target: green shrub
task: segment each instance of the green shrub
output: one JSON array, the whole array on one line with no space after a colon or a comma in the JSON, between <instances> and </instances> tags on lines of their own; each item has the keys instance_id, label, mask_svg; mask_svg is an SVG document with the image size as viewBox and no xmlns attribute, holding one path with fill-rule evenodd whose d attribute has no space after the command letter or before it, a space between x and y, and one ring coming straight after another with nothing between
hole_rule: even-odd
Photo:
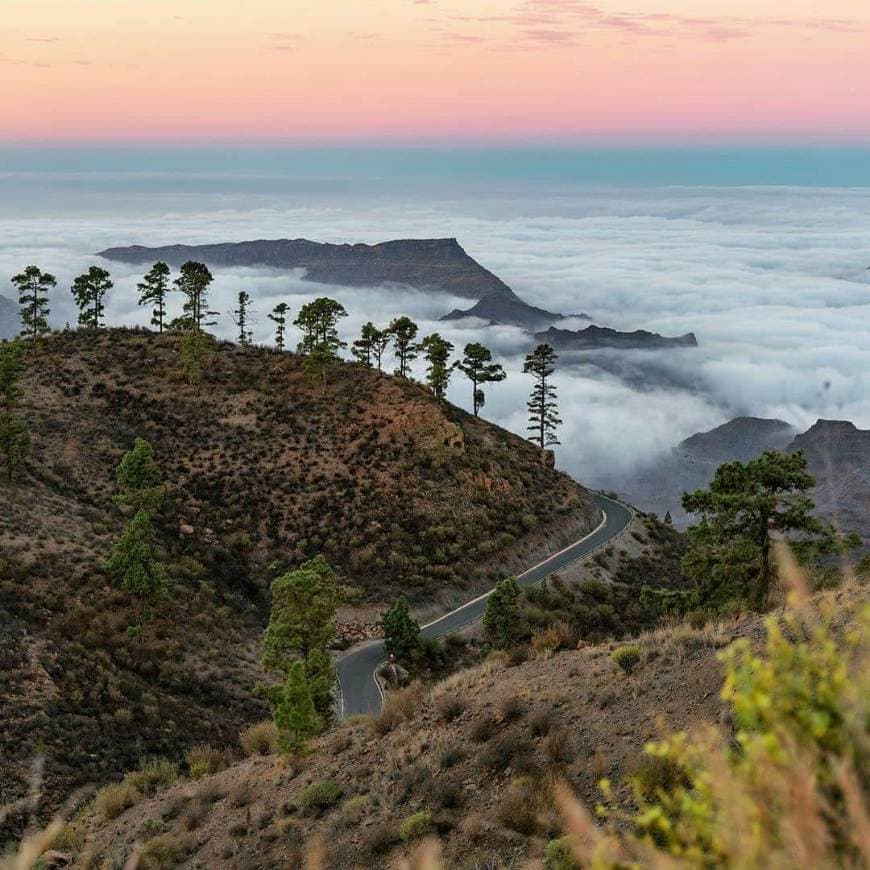
<instances>
[{"instance_id":1,"label":"green shrub","mask_svg":"<svg viewBox=\"0 0 870 870\"><path fill-rule=\"evenodd\" d=\"M145 844L140 853L137 866L138 870L172 870L184 862L188 851L188 845L176 837L169 835L162 835L154 838Z\"/></svg>"},{"instance_id":2,"label":"green shrub","mask_svg":"<svg viewBox=\"0 0 870 870\"><path fill-rule=\"evenodd\" d=\"M321 812L336 805L341 798L343 793L340 787L333 780L318 780L303 789L298 800L298 804L301 809L312 812Z\"/></svg>"},{"instance_id":3,"label":"green shrub","mask_svg":"<svg viewBox=\"0 0 870 870\"><path fill-rule=\"evenodd\" d=\"M582 870L581 865L575 858L568 837L563 837L550 841L547 845L544 852L544 870Z\"/></svg>"},{"instance_id":4,"label":"green shrub","mask_svg":"<svg viewBox=\"0 0 870 870\"><path fill-rule=\"evenodd\" d=\"M640 662L641 654L639 647L632 645L630 646L622 646L613 651L610 657L622 670L627 675L631 675L636 665Z\"/></svg>"},{"instance_id":5,"label":"green shrub","mask_svg":"<svg viewBox=\"0 0 870 870\"><path fill-rule=\"evenodd\" d=\"M141 765L139 769L125 775L125 781L143 796L149 796L161 789L169 787L176 781L178 774L177 766L173 763L166 759L157 759Z\"/></svg>"},{"instance_id":6,"label":"green shrub","mask_svg":"<svg viewBox=\"0 0 870 870\"><path fill-rule=\"evenodd\" d=\"M139 796L136 790L127 782L111 783L100 789L95 796L95 807L98 813L108 820L115 818L127 809L135 804Z\"/></svg>"},{"instance_id":7,"label":"green shrub","mask_svg":"<svg viewBox=\"0 0 870 870\"><path fill-rule=\"evenodd\" d=\"M434 821L431 813L427 811L418 811L405 819L401 824L399 829L399 833L402 840L407 843L417 839L433 831L434 827Z\"/></svg>"},{"instance_id":8,"label":"green shrub","mask_svg":"<svg viewBox=\"0 0 870 870\"><path fill-rule=\"evenodd\" d=\"M207 744L198 744L185 753L185 760L188 767L190 778L196 779L219 772L229 766L231 760L227 752L217 750Z\"/></svg>"}]
</instances>

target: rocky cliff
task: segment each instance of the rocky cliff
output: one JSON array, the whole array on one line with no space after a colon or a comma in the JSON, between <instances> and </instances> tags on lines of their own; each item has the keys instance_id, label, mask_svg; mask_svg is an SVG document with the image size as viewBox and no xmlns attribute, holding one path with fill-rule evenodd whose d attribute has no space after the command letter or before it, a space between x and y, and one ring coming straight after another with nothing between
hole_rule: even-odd
<instances>
[{"instance_id":1,"label":"rocky cliff","mask_svg":"<svg viewBox=\"0 0 870 870\"><path fill-rule=\"evenodd\" d=\"M581 330L559 329L553 326L545 331L537 332L534 337L539 342L546 342L555 349L564 351L608 348L631 349L657 349L679 347L697 347L698 343L693 333L675 337L669 337L639 329L632 332L621 332L610 328L591 325Z\"/></svg>"}]
</instances>

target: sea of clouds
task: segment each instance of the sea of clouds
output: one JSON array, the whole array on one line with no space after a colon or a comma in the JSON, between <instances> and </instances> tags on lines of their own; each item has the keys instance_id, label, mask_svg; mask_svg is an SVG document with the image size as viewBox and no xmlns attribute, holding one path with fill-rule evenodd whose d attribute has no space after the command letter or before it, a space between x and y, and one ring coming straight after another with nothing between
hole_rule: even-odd
<instances>
[{"instance_id":1,"label":"sea of clouds","mask_svg":"<svg viewBox=\"0 0 870 870\"><path fill-rule=\"evenodd\" d=\"M395 238L452 236L529 302L555 311L588 313L596 323L626 330L641 328L667 334L696 333L701 347L668 351L606 351L563 359L556 379L562 419L558 464L589 484L609 482L663 452L688 435L742 414L782 418L804 429L820 417L849 420L870 428L870 189L724 188L542 189L428 192L425 196L379 193L260 180L147 178L97 175L90 178L0 177L10 193L0 205L0 294L13 295L4 278L33 262L57 275L59 284L52 306L56 325L76 322L68 285L105 247L129 244L198 243L286 237L338 242L374 242ZM211 303L221 314L216 332L231 338L236 330L229 315L239 289L253 295L255 341L269 343L273 325L265 314L281 300L294 311L316 295L333 295L349 310L342 334L350 341L367 319L382 325L403 312L419 321L422 335L437 329L458 347L476 339L488 343L510 374L507 381L489 387L484 416L525 435L525 401L531 382L520 370L531 339L516 328L437 322L441 314L470 302L443 295L384 289L331 288L306 282L302 276L259 269L217 269ZM135 304L142 268L110 263L115 285L107 303L107 320L115 324L146 324L149 315ZM450 400L468 408L471 387L457 373L450 388Z\"/></svg>"}]
</instances>

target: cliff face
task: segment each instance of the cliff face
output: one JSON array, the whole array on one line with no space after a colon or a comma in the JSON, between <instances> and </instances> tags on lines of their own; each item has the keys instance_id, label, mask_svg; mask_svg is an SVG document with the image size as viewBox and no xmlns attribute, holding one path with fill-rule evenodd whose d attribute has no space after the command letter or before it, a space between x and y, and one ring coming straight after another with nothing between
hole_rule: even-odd
<instances>
[{"instance_id":1,"label":"cliff face","mask_svg":"<svg viewBox=\"0 0 870 870\"><path fill-rule=\"evenodd\" d=\"M491 291L469 309L455 309L440 319L445 320L454 320L469 317L479 318L492 323L511 325L530 330L538 329L563 319L563 315L527 304L508 288L507 292Z\"/></svg>"},{"instance_id":2,"label":"cliff face","mask_svg":"<svg viewBox=\"0 0 870 870\"><path fill-rule=\"evenodd\" d=\"M146 265L161 259L174 267L192 259L213 267L263 266L279 269L306 269L305 280L343 286L375 286L393 284L422 289L436 290L475 300L486 294L511 294L510 288L466 253L455 238L397 240L373 245L320 243L302 239L263 240L191 246L177 245L150 248L137 245L104 250L98 255L110 260Z\"/></svg>"},{"instance_id":3,"label":"cliff face","mask_svg":"<svg viewBox=\"0 0 870 870\"><path fill-rule=\"evenodd\" d=\"M697 347L698 343L694 334L690 333L676 337L668 337L642 330L630 332L621 332L610 328L591 325L579 331L561 329L551 326L548 330L534 334L536 341L549 343L555 350L579 350L605 348L634 349L656 349L678 347Z\"/></svg>"}]
</instances>

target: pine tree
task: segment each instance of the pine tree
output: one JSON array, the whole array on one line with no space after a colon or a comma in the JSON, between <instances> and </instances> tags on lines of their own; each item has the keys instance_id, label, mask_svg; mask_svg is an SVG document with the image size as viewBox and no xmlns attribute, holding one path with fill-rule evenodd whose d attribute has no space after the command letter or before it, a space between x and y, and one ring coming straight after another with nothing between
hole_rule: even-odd
<instances>
[{"instance_id":1,"label":"pine tree","mask_svg":"<svg viewBox=\"0 0 870 870\"><path fill-rule=\"evenodd\" d=\"M48 320L50 312L48 302L49 289L55 287L57 282L55 276L41 271L39 267L31 265L10 280L18 288L22 338L35 339L50 331Z\"/></svg>"},{"instance_id":2,"label":"pine tree","mask_svg":"<svg viewBox=\"0 0 870 870\"><path fill-rule=\"evenodd\" d=\"M268 625L264 634L262 663L266 668L286 670L292 661L299 659L306 660L314 649L325 649L335 633L334 617L341 600L341 593L333 571L321 555L302 564L299 568L279 577L271 584L272 603Z\"/></svg>"},{"instance_id":3,"label":"pine tree","mask_svg":"<svg viewBox=\"0 0 870 870\"><path fill-rule=\"evenodd\" d=\"M333 692L335 684L335 671L328 653L323 647L316 647L309 654L305 662L305 672L315 709L324 725L330 724L334 714L334 699Z\"/></svg>"},{"instance_id":4,"label":"pine tree","mask_svg":"<svg viewBox=\"0 0 870 870\"><path fill-rule=\"evenodd\" d=\"M669 510L665 513L664 519L664 523L668 525L673 525L673 521L672 516Z\"/></svg>"},{"instance_id":5,"label":"pine tree","mask_svg":"<svg viewBox=\"0 0 870 870\"><path fill-rule=\"evenodd\" d=\"M339 349L344 348L347 344L339 339L337 325L339 320L348 315L341 303L326 297L320 297L302 307L294 323L304 334L298 350L306 356L305 362L307 370L313 374L320 376L325 384L327 370L335 363Z\"/></svg>"},{"instance_id":6,"label":"pine tree","mask_svg":"<svg viewBox=\"0 0 870 870\"><path fill-rule=\"evenodd\" d=\"M30 448L30 438L26 423L18 413L20 397L20 380L25 368L22 342L16 341L0 343L0 458L5 466L8 481L11 482L17 469L23 465Z\"/></svg>"},{"instance_id":7,"label":"pine tree","mask_svg":"<svg viewBox=\"0 0 870 870\"><path fill-rule=\"evenodd\" d=\"M139 306L153 305L151 324L158 328L159 334L164 331L166 311L166 297L169 290L170 267L165 262L156 262L145 276L142 282L137 285L140 295L138 301Z\"/></svg>"},{"instance_id":8,"label":"pine tree","mask_svg":"<svg viewBox=\"0 0 870 870\"><path fill-rule=\"evenodd\" d=\"M373 323L367 322L362 326L360 338L354 341L352 347L352 354L360 362L369 367L376 365L377 369L381 370L383 353L390 341L390 337L387 331L378 329Z\"/></svg>"},{"instance_id":9,"label":"pine tree","mask_svg":"<svg viewBox=\"0 0 870 870\"><path fill-rule=\"evenodd\" d=\"M844 538L812 514L814 503L806 493L815 486L815 479L808 473L803 452L783 453L768 451L744 464L738 460L723 464L718 468L708 489L684 494L681 504L688 513L700 514L700 522L688 529L689 548L683 561L683 569L698 582L699 603L702 607L714 609L735 604L750 603L760 608L766 604L775 570L772 555L772 536L779 535L789 539L790 547L801 560L830 555L855 546L857 542L852 536Z\"/></svg>"},{"instance_id":10,"label":"pine tree","mask_svg":"<svg viewBox=\"0 0 870 870\"><path fill-rule=\"evenodd\" d=\"M523 371L534 376L535 382L527 405L529 412L529 424L527 429L534 433L529 438L543 450L548 446L560 443L555 434L556 427L562 422L557 413L556 393L555 388L549 380L555 369L556 354L549 344L544 343L539 345L526 356Z\"/></svg>"},{"instance_id":11,"label":"pine tree","mask_svg":"<svg viewBox=\"0 0 870 870\"><path fill-rule=\"evenodd\" d=\"M400 659L408 659L416 649L419 643L420 627L419 622L410 615L406 596L400 596L392 607L385 612L382 618L382 627L386 651Z\"/></svg>"},{"instance_id":12,"label":"pine tree","mask_svg":"<svg viewBox=\"0 0 870 870\"><path fill-rule=\"evenodd\" d=\"M422 339L419 346L427 361L427 384L438 399L443 399L446 393L452 368L448 364L450 355L454 349L453 344L443 338L436 332Z\"/></svg>"},{"instance_id":13,"label":"pine tree","mask_svg":"<svg viewBox=\"0 0 870 870\"><path fill-rule=\"evenodd\" d=\"M175 286L186 298L183 308L184 316L177 325L196 332L201 332L205 326L213 326L215 322L206 319L215 316L219 313L208 309L208 289L213 280L213 276L205 264L193 261L188 261L182 265L179 277L174 281Z\"/></svg>"},{"instance_id":14,"label":"pine tree","mask_svg":"<svg viewBox=\"0 0 870 870\"><path fill-rule=\"evenodd\" d=\"M245 291L240 291L238 295L238 306L233 312L234 321L239 328L238 341L240 345L246 346L250 344L252 337L252 332L250 328L249 306L251 299L250 295Z\"/></svg>"},{"instance_id":15,"label":"pine tree","mask_svg":"<svg viewBox=\"0 0 870 870\"><path fill-rule=\"evenodd\" d=\"M485 395L481 385L488 383L503 381L507 376L500 364L492 363L492 356L490 351L484 346L478 343L470 343L465 346L463 359L454 365L471 380L473 389L473 407L475 416L479 416L479 409L485 405Z\"/></svg>"},{"instance_id":16,"label":"pine tree","mask_svg":"<svg viewBox=\"0 0 870 870\"><path fill-rule=\"evenodd\" d=\"M499 582L487 599L487 606L482 622L484 640L493 648L504 650L514 646L524 634L525 628L520 612L518 600L521 592L515 578L508 578Z\"/></svg>"},{"instance_id":17,"label":"pine tree","mask_svg":"<svg viewBox=\"0 0 870 870\"><path fill-rule=\"evenodd\" d=\"M114 285L107 270L97 266L91 266L87 272L75 278L72 287L72 292L79 310L78 323L80 327L97 329L101 328L103 323L105 295Z\"/></svg>"},{"instance_id":18,"label":"pine tree","mask_svg":"<svg viewBox=\"0 0 870 870\"><path fill-rule=\"evenodd\" d=\"M414 341L418 331L418 325L407 316L401 316L390 323L387 331L392 336L393 348L398 364L395 374L406 379L410 372L410 365L417 356L417 350Z\"/></svg>"},{"instance_id":19,"label":"pine tree","mask_svg":"<svg viewBox=\"0 0 870 870\"><path fill-rule=\"evenodd\" d=\"M272 312L266 316L276 324L275 348L280 352L283 352L285 348L285 342L286 320L289 307L287 304L282 302L275 306Z\"/></svg>"},{"instance_id":20,"label":"pine tree","mask_svg":"<svg viewBox=\"0 0 870 870\"><path fill-rule=\"evenodd\" d=\"M169 597L169 581L165 567L153 554L152 547L154 532L149 512L142 508L133 516L116 542L107 563L107 569L120 580L121 588L133 595L145 605L152 605Z\"/></svg>"},{"instance_id":21,"label":"pine tree","mask_svg":"<svg viewBox=\"0 0 870 870\"><path fill-rule=\"evenodd\" d=\"M311 692L302 662L297 661L293 663L289 669L282 694L274 712L274 719L278 732L278 747L283 754L300 754L306 750L310 739L318 733L320 724L313 701Z\"/></svg>"},{"instance_id":22,"label":"pine tree","mask_svg":"<svg viewBox=\"0 0 870 870\"><path fill-rule=\"evenodd\" d=\"M165 488L162 484L162 474L154 459L153 449L147 440L137 437L133 449L124 455L116 470L116 482L119 492L115 499L118 503L132 506L136 511L143 510L152 512L161 508L165 494Z\"/></svg>"}]
</instances>

